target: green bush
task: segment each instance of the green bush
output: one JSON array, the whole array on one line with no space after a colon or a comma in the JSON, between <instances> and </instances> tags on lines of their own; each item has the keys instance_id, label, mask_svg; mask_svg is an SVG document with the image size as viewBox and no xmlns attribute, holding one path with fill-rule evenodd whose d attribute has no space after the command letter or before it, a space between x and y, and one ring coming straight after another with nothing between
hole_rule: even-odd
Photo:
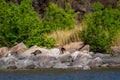
<instances>
[{"instance_id":1,"label":"green bush","mask_svg":"<svg viewBox=\"0 0 120 80\"><path fill-rule=\"evenodd\" d=\"M56 4L50 3L49 7L46 14L45 15L45 16L41 21L40 17L37 12L35 12L32 6L32 0L21 0L21 2L22 3L18 4L14 2L9 2L8 4L5 0L1 0L0 5L0 47L3 46L10 46L10 47L14 45L14 43L24 42L27 46L37 45L40 46L45 46L49 48L53 46L55 46L54 45L56 41L52 38L48 38L46 33L54 31L58 29L70 29L74 27L75 23L75 18L74 20L75 15L74 11L71 8L69 4L67 4L65 9L59 8L58 7Z\"/></svg>"},{"instance_id":2,"label":"green bush","mask_svg":"<svg viewBox=\"0 0 120 80\"><path fill-rule=\"evenodd\" d=\"M27 44L29 46L31 46L37 44L38 46L48 46L46 47L52 46L53 44L53 38L52 40L47 38L48 37L44 35L45 31L46 31L42 25L41 21L38 14L35 12L32 6L32 0L22 0L20 5L17 4L12 2L8 3L4 1L6 0L2 0L0 3L0 46L13 46L15 42L23 42ZM46 41L45 43L42 40ZM46 44L46 43L47 41L47 45ZM49 42L49 46L48 44Z\"/></svg>"},{"instance_id":3,"label":"green bush","mask_svg":"<svg viewBox=\"0 0 120 80\"><path fill-rule=\"evenodd\" d=\"M118 8L114 9L113 9L110 7L103 9L103 6L99 3L97 3L92 6L95 8L95 12L87 14L86 15L84 18L83 23L83 24L87 25L86 26L82 32L82 36L81 36L83 40L86 44L90 44L91 46L91 50L97 52L109 53L110 49L109 51L111 44L112 46L112 41L114 40L116 35L117 35L118 32L120 32L120 10Z\"/></svg>"},{"instance_id":4,"label":"green bush","mask_svg":"<svg viewBox=\"0 0 120 80\"><path fill-rule=\"evenodd\" d=\"M43 24L44 24L44 28L46 28L47 32L51 32L56 30L59 29L64 29L62 30L66 29L70 29L74 28L76 22L75 17L76 15L74 11L70 6L71 5L67 3L65 9L59 8L56 4L52 3L50 3L46 13L44 17Z\"/></svg>"}]
</instances>

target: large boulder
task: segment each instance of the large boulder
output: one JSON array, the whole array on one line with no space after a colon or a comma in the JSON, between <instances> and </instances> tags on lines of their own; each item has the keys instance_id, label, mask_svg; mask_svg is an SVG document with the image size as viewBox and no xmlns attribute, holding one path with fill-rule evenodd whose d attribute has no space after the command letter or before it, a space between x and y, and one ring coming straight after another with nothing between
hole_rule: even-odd
<instances>
[{"instance_id":1,"label":"large boulder","mask_svg":"<svg viewBox=\"0 0 120 80\"><path fill-rule=\"evenodd\" d=\"M88 65L88 63L92 60L87 58L88 57L81 57L79 54L75 60L74 59L73 65L79 65L83 66Z\"/></svg>"},{"instance_id":2,"label":"large boulder","mask_svg":"<svg viewBox=\"0 0 120 80\"><path fill-rule=\"evenodd\" d=\"M115 57L107 58L102 59L103 64L102 66L103 68L103 65L108 65L107 66L107 67L114 68L119 68L120 66L120 56Z\"/></svg>"},{"instance_id":3,"label":"large boulder","mask_svg":"<svg viewBox=\"0 0 120 80\"><path fill-rule=\"evenodd\" d=\"M4 58L4 62L5 62L7 68L10 69L16 69L17 68L15 64L15 63L17 60L17 58L10 54L8 56Z\"/></svg>"},{"instance_id":4,"label":"large boulder","mask_svg":"<svg viewBox=\"0 0 120 80\"><path fill-rule=\"evenodd\" d=\"M36 55L39 54L46 54L50 51L48 49L37 47L39 46L33 46L27 50L22 54L19 56L23 56L26 57L31 55L32 54Z\"/></svg>"},{"instance_id":5,"label":"large boulder","mask_svg":"<svg viewBox=\"0 0 120 80\"><path fill-rule=\"evenodd\" d=\"M59 56L61 52L60 49L56 48L52 48L54 49L50 49L48 54L46 55L53 57L55 57L57 59Z\"/></svg>"},{"instance_id":6,"label":"large boulder","mask_svg":"<svg viewBox=\"0 0 120 80\"><path fill-rule=\"evenodd\" d=\"M34 54L30 54L32 55L25 57L21 56L17 58L19 59L15 62L16 67L19 69L34 69L35 67L35 66L34 62L36 58Z\"/></svg>"},{"instance_id":7,"label":"large boulder","mask_svg":"<svg viewBox=\"0 0 120 80\"><path fill-rule=\"evenodd\" d=\"M114 64L120 64L120 57L119 56L117 57L113 57L105 59L101 59L103 60L103 63Z\"/></svg>"},{"instance_id":8,"label":"large boulder","mask_svg":"<svg viewBox=\"0 0 120 80\"><path fill-rule=\"evenodd\" d=\"M81 57L92 58L91 54L88 53L90 52L85 51L81 52L83 51L76 51L70 55L74 58L72 59L76 59L77 57Z\"/></svg>"},{"instance_id":9,"label":"large boulder","mask_svg":"<svg viewBox=\"0 0 120 80\"><path fill-rule=\"evenodd\" d=\"M83 52L78 51L74 52L73 54L71 54L74 60L73 61L72 65L74 66L79 65L80 66L81 64L82 67L87 66L90 61L92 60L92 56L90 54Z\"/></svg>"},{"instance_id":10,"label":"large boulder","mask_svg":"<svg viewBox=\"0 0 120 80\"><path fill-rule=\"evenodd\" d=\"M49 61L45 67L46 68L54 68L55 65L61 62L58 60L51 60L53 61Z\"/></svg>"},{"instance_id":11,"label":"large boulder","mask_svg":"<svg viewBox=\"0 0 120 80\"><path fill-rule=\"evenodd\" d=\"M80 54L80 51L76 51L70 55L73 57L71 58L75 59L77 59L75 58L79 55L77 54Z\"/></svg>"},{"instance_id":12,"label":"large boulder","mask_svg":"<svg viewBox=\"0 0 120 80\"><path fill-rule=\"evenodd\" d=\"M109 67L112 68L120 68L120 64L110 64Z\"/></svg>"},{"instance_id":13,"label":"large boulder","mask_svg":"<svg viewBox=\"0 0 120 80\"><path fill-rule=\"evenodd\" d=\"M9 54L11 54L15 56L19 56L20 55L28 49L24 43L20 43L15 46L9 49L9 50L6 55L7 56Z\"/></svg>"},{"instance_id":14,"label":"large boulder","mask_svg":"<svg viewBox=\"0 0 120 80\"><path fill-rule=\"evenodd\" d=\"M74 43L70 43L63 46L63 48L65 48L67 52L68 50L70 53L74 52L83 46L85 44L82 42L72 42Z\"/></svg>"},{"instance_id":15,"label":"large boulder","mask_svg":"<svg viewBox=\"0 0 120 80\"><path fill-rule=\"evenodd\" d=\"M15 62L15 64L18 70L19 69L24 69L26 67L24 61L26 60L19 60Z\"/></svg>"},{"instance_id":16,"label":"large boulder","mask_svg":"<svg viewBox=\"0 0 120 80\"><path fill-rule=\"evenodd\" d=\"M50 68L55 64L57 59L55 57L49 56L42 54L40 54L36 56L35 61L34 61L37 68Z\"/></svg>"},{"instance_id":17,"label":"large boulder","mask_svg":"<svg viewBox=\"0 0 120 80\"><path fill-rule=\"evenodd\" d=\"M0 50L0 57L2 57L6 56L9 49L7 48L9 47L1 47Z\"/></svg>"},{"instance_id":18,"label":"large boulder","mask_svg":"<svg viewBox=\"0 0 120 80\"><path fill-rule=\"evenodd\" d=\"M95 57L97 58L92 59L89 63L88 65L93 68L97 68L101 66L103 64L103 60L99 57Z\"/></svg>"},{"instance_id":19,"label":"large boulder","mask_svg":"<svg viewBox=\"0 0 120 80\"><path fill-rule=\"evenodd\" d=\"M0 58L0 69L6 69L7 67L5 61L4 62L4 57L2 58Z\"/></svg>"},{"instance_id":20,"label":"large boulder","mask_svg":"<svg viewBox=\"0 0 120 80\"><path fill-rule=\"evenodd\" d=\"M69 63L70 64L71 63L73 59L70 53L66 51L65 53L60 55L59 58L60 62L63 63Z\"/></svg>"},{"instance_id":21,"label":"large boulder","mask_svg":"<svg viewBox=\"0 0 120 80\"><path fill-rule=\"evenodd\" d=\"M24 61L24 65L26 69L34 69L35 67L34 61L32 60L27 59Z\"/></svg>"}]
</instances>

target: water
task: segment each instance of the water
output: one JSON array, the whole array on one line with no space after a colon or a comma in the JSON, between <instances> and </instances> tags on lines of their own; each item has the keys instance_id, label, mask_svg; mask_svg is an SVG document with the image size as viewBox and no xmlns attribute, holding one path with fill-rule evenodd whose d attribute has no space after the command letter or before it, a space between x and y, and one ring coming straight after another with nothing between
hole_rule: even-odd
<instances>
[{"instance_id":1,"label":"water","mask_svg":"<svg viewBox=\"0 0 120 80\"><path fill-rule=\"evenodd\" d=\"M0 71L0 80L120 80L120 68L119 70L117 69L109 69L105 70L107 69L97 70L86 71L76 70L72 70L70 69L66 70L52 69L48 70L44 69L39 69L37 70L26 70L16 71L18 70L14 71Z\"/></svg>"}]
</instances>

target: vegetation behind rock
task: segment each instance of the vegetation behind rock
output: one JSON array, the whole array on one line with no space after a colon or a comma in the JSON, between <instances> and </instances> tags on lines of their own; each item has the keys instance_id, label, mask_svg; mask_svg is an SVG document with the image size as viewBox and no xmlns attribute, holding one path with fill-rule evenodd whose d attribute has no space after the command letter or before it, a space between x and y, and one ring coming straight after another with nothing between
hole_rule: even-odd
<instances>
[{"instance_id":1,"label":"vegetation behind rock","mask_svg":"<svg viewBox=\"0 0 120 80\"><path fill-rule=\"evenodd\" d=\"M32 0L22 0L19 4L12 2L8 2L8 3L4 0L2 0L0 3L0 46L12 46L15 44L13 43L23 42L29 46L36 45L41 46L45 46L50 48L51 47L55 44L55 40L52 38L47 38L46 33L48 33L54 31L58 29L70 29L74 27L75 23L75 18L74 20L75 15L74 11L71 9L69 5L64 9L58 8L58 6L53 3L50 4L45 15L44 19L41 20L40 17L37 12L35 12L32 6Z\"/></svg>"},{"instance_id":2,"label":"vegetation behind rock","mask_svg":"<svg viewBox=\"0 0 120 80\"><path fill-rule=\"evenodd\" d=\"M117 8L113 9L110 5L108 8L103 9L103 6L99 3L95 3L93 6L93 7L95 11L95 12L87 14L86 15L84 18L83 23L83 24L87 25L86 26L82 32L82 37L83 41L87 44L90 44L91 46L91 50L95 51L96 52L104 52L107 53L105 52L109 53L110 52L110 48L113 44L113 42L116 38L116 35L118 38L117 34L120 33L120 11L119 7ZM119 6L120 2L118 5Z\"/></svg>"}]
</instances>

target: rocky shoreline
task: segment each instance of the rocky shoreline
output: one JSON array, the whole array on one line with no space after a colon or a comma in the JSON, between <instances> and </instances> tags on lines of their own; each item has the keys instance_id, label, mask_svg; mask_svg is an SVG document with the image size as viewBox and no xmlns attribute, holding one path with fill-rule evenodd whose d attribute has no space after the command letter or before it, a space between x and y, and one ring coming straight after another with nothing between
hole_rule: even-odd
<instances>
[{"instance_id":1,"label":"rocky shoreline","mask_svg":"<svg viewBox=\"0 0 120 80\"><path fill-rule=\"evenodd\" d=\"M119 68L120 66L120 57L119 53L117 56L112 56L109 54L94 53L89 51L89 49L88 45L83 47L79 51L79 49L77 50L75 49L71 51L71 49L67 50L66 50L62 48L55 48L49 49L45 48L41 48L37 46L34 46L28 49L24 44L25 43L20 43L18 44L12 48L10 48L4 47L0 48L0 69L17 69L21 70L22 69L32 69L47 68L64 69L76 68L84 70L88 70L96 68Z\"/></svg>"}]
</instances>

